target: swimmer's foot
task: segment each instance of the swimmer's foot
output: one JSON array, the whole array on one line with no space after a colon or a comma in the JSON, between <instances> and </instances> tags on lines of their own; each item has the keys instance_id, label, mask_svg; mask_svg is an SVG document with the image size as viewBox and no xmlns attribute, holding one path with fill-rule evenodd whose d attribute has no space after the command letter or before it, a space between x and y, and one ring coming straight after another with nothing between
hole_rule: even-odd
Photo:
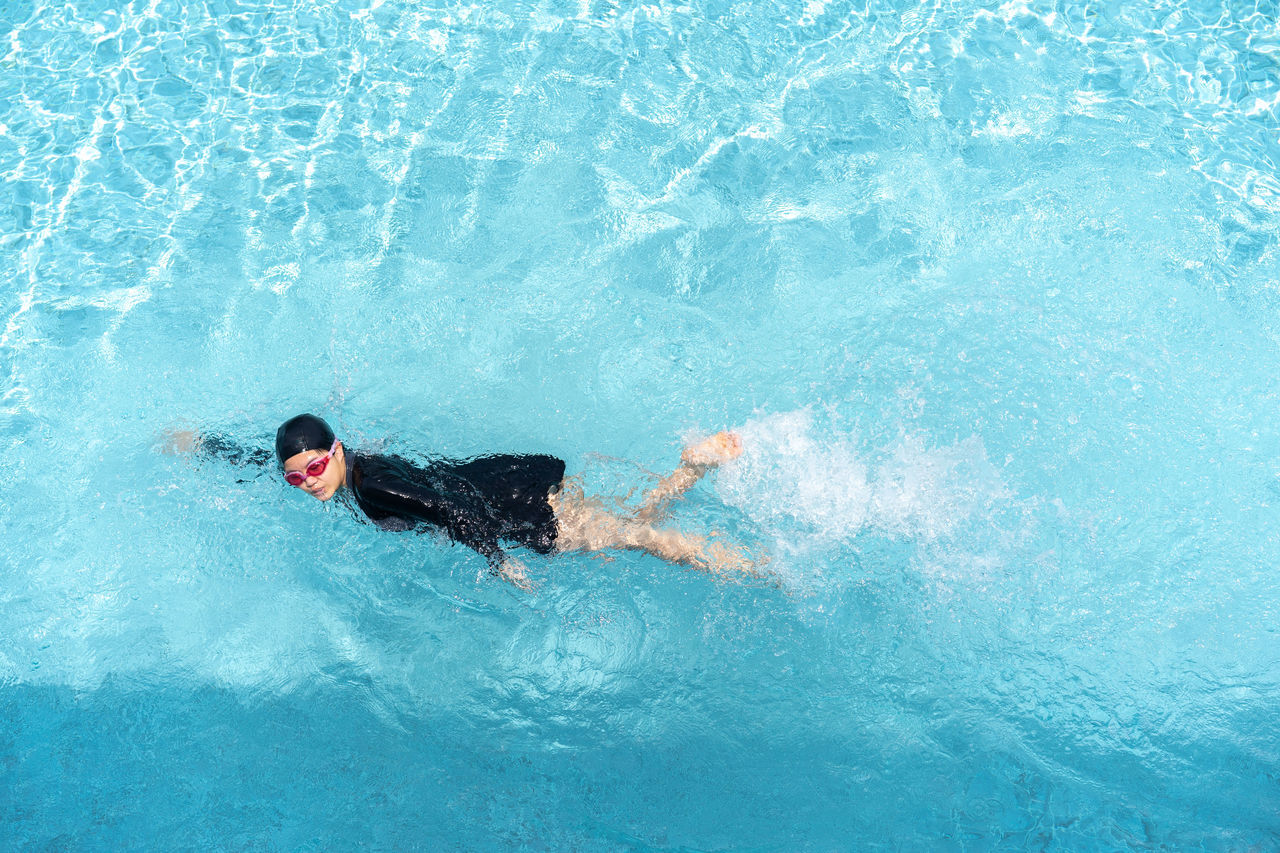
<instances>
[{"instance_id":1,"label":"swimmer's foot","mask_svg":"<svg viewBox=\"0 0 1280 853\"><path fill-rule=\"evenodd\" d=\"M681 459L685 465L700 468L710 468L718 466L741 455L743 451L742 440L737 434L725 430L686 447L682 452Z\"/></svg>"},{"instance_id":2,"label":"swimmer's foot","mask_svg":"<svg viewBox=\"0 0 1280 853\"><path fill-rule=\"evenodd\" d=\"M681 454L681 465L646 494L642 504L633 514L633 518L645 522L651 522L665 514L666 508L671 500L682 495L711 469L742 454L742 442L739 436L731 432L723 431L686 447Z\"/></svg>"},{"instance_id":3,"label":"swimmer's foot","mask_svg":"<svg viewBox=\"0 0 1280 853\"><path fill-rule=\"evenodd\" d=\"M767 577L763 569L769 558L755 559L743 548L718 542L714 542L706 546L704 557L698 561L699 567L714 575L722 576L745 575L757 579Z\"/></svg>"}]
</instances>

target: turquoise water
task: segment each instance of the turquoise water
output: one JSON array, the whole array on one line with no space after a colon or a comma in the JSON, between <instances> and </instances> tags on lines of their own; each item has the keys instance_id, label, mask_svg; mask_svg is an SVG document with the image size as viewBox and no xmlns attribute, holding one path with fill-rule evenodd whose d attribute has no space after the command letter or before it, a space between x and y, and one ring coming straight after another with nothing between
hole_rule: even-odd
<instances>
[{"instance_id":1,"label":"turquoise water","mask_svg":"<svg viewBox=\"0 0 1280 853\"><path fill-rule=\"evenodd\" d=\"M0 848L20 850L989 850L1280 850L1280 578L1280 426L1280 30L1276 3L677 3L107 2L10 4L0 9L0 163L3 167L0 482ZM386 535L251 472L158 454L157 435L178 423L265 445L280 419L306 409L326 414L352 444L454 456L506 450L555 452L597 490L620 496L670 467L687 435L733 425L748 451L692 493L675 520L768 550L782 586L721 584L641 556L525 558L539 589L528 596L487 578L476 555L431 537Z\"/></svg>"}]
</instances>

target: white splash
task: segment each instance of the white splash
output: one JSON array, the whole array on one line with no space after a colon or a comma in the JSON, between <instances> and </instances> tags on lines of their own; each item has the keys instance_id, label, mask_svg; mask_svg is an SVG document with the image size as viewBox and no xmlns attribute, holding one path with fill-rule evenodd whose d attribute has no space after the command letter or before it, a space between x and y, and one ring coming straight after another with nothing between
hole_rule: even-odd
<instances>
[{"instance_id":1,"label":"white splash","mask_svg":"<svg viewBox=\"0 0 1280 853\"><path fill-rule=\"evenodd\" d=\"M718 487L722 500L742 511L761 528L781 557L820 552L853 542L859 535L870 533L931 547L956 539L970 522L986 517L1009 493L976 436L948 446L931 447L923 437L906 434L888 447L874 452L861 449L854 435L822 432L807 409L762 417L739 428L744 444L743 457L719 471Z\"/></svg>"}]
</instances>

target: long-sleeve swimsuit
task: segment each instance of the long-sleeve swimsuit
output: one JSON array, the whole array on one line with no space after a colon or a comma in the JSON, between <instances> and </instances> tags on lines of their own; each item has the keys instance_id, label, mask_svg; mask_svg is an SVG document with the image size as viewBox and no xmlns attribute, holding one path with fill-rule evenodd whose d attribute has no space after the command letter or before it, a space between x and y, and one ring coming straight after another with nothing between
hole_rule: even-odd
<instances>
[{"instance_id":1,"label":"long-sleeve swimsuit","mask_svg":"<svg viewBox=\"0 0 1280 853\"><path fill-rule=\"evenodd\" d=\"M494 570L504 560L503 541L546 554L555 550L557 524L547 497L560 487L565 468L564 461L549 455L491 455L468 460L438 459L422 465L393 455L347 452L347 484L356 505L374 524L386 530L403 531L432 527L483 555ZM247 450L219 435L203 438L200 450L238 464L271 466L275 459L270 453L259 450Z\"/></svg>"},{"instance_id":2,"label":"long-sleeve swimsuit","mask_svg":"<svg viewBox=\"0 0 1280 853\"><path fill-rule=\"evenodd\" d=\"M357 506L375 524L388 530L409 530L425 524L440 529L453 540L479 552L495 570L505 558L500 543L506 541L545 554L555 551L556 521L548 497L563 481L565 462L550 455L491 455L465 461L439 460L422 466L394 456L352 453L347 455L347 482Z\"/></svg>"}]
</instances>

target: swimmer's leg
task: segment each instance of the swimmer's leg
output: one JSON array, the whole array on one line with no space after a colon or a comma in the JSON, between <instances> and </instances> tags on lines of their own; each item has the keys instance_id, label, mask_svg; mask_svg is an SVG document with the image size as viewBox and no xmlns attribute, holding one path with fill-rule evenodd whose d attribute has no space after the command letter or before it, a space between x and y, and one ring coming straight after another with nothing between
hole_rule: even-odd
<instances>
[{"instance_id":1,"label":"swimmer's leg","mask_svg":"<svg viewBox=\"0 0 1280 853\"><path fill-rule=\"evenodd\" d=\"M617 516L585 499L580 490L567 487L548 498L555 514L557 530L556 547L558 551L599 551L609 549L640 550L672 563L716 574L739 572L755 577L762 576L759 567L743 548L668 529L657 528L633 517Z\"/></svg>"},{"instance_id":2,"label":"swimmer's leg","mask_svg":"<svg viewBox=\"0 0 1280 853\"><path fill-rule=\"evenodd\" d=\"M646 494L641 506L633 515L639 521L650 521L661 517L665 508L674 499L682 495L711 469L742 454L742 439L734 433L723 431L685 448L682 453L680 466L671 474L664 478Z\"/></svg>"}]
</instances>

